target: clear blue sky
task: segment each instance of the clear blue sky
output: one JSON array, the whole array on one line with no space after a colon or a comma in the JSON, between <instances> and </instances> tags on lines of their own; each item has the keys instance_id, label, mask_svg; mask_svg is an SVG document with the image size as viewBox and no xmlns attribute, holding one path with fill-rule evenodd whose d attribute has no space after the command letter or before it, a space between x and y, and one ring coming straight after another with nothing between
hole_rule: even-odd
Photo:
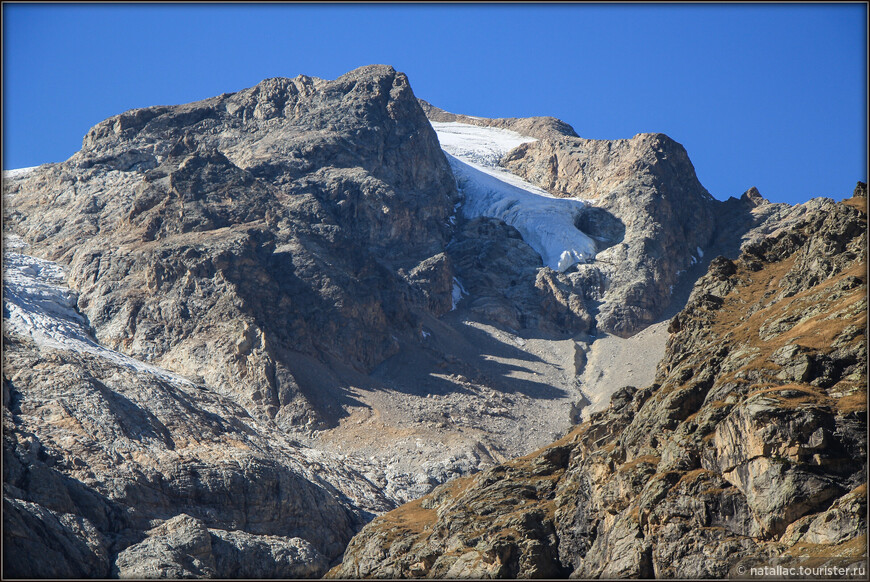
<instances>
[{"instance_id":1,"label":"clear blue sky","mask_svg":"<svg viewBox=\"0 0 870 582\"><path fill-rule=\"evenodd\" d=\"M3 4L3 169L63 161L80 148L83 135L98 121L134 107L184 103L248 87L267 77L306 75L332 79L358 66L382 62L408 74L415 95L449 111L487 117L551 115L570 123L580 136L601 139L628 138L640 132L663 132L686 146L701 181L716 198L724 199L756 185L769 200L797 203L818 195L839 198L851 194L856 181L867 179L866 4L474 5L180 5L66 5Z\"/></svg>"}]
</instances>

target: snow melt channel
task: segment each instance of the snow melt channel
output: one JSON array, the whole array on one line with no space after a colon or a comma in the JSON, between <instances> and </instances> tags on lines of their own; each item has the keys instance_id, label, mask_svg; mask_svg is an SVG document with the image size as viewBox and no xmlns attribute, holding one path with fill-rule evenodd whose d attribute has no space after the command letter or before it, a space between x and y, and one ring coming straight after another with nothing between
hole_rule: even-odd
<instances>
[{"instance_id":1,"label":"snow melt channel","mask_svg":"<svg viewBox=\"0 0 870 582\"><path fill-rule=\"evenodd\" d=\"M16 235L4 234L5 250L3 261L4 311L3 316L9 328L21 335L31 337L38 345L81 353L89 353L133 370L150 374L162 380L178 384L193 385L190 381L164 369L154 366L102 346L91 336L85 318L76 310L77 294L66 286L64 272L58 264L23 254L26 244Z\"/></svg>"},{"instance_id":2,"label":"snow melt channel","mask_svg":"<svg viewBox=\"0 0 870 582\"><path fill-rule=\"evenodd\" d=\"M537 140L509 130L471 125L453 122L431 122L457 180L457 184L464 197L462 212L468 218L483 216L497 218L517 228L523 238L541 257L545 265L562 272L575 264L592 260L596 252L595 241L575 227L575 219L586 205L577 199L556 198L498 166L499 160L508 152L521 144Z\"/></svg>"}]
</instances>

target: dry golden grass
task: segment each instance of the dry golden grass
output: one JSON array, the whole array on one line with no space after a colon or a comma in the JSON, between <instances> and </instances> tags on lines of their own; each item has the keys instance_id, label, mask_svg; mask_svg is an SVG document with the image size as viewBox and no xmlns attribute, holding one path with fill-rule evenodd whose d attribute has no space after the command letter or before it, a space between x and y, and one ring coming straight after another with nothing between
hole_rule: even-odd
<instances>
[{"instance_id":1,"label":"dry golden grass","mask_svg":"<svg viewBox=\"0 0 870 582\"><path fill-rule=\"evenodd\" d=\"M819 566L833 558L855 558L867 556L867 538L866 534L836 545L825 544L797 543L783 553L787 556L798 557L808 559L802 565L809 567Z\"/></svg>"},{"instance_id":2,"label":"dry golden grass","mask_svg":"<svg viewBox=\"0 0 870 582\"><path fill-rule=\"evenodd\" d=\"M718 378L716 383L735 382L746 382L739 377L749 371L756 375L762 371L762 379L753 383L755 389L750 395L770 392L783 406L826 405L834 407L842 413L857 410L866 410L866 394L862 392L849 394L839 399L830 399L823 390L804 384L783 386L776 376L781 369L769 360L777 349L791 343L815 353L826 354L833 350L833 345L848 326L866 327L867 316L860 303L866 301L866 284L847 291L838 291L841 282L846 277L865 278L866 262L859 261L837 275L811 288L763 307L747 316L747 306L765 304L771 291L778 292L780 280L794 267L795 255L783 261L767 265L761 271L751 272L739 265L736 277L742 282L725 299L725 303L716 316L712 329L716 336L734 345L745 345L757 348L758 352L737 369ZM810 305L822 307L820 313L799 322L790 329L768 341L762 341L760 331L766 323L789 316L800 318ZM786 398L772 394L787 388L803 392L807 396ZM863 334L858 334L851 342L867 341ZM833 301L828 301L837 291L841 296Z\"/></svg>"},{"instance_id":3,"label":"dry golden grass","mask_svg":"<svg viewBox=\"0 0 870 582\"><path fill-rule=\"evenodd\" d=\"M856 497L867 497L867 484L865 483L858 486L850 492L850 495L854 495Z\"/></svg>"},{"instance_id":4,"label":"dry golden grass","mask_svg":"<svg viewBox=\"0 0 870 582\"><path fill-rule=\"evenodd\" d=\"M824 405L830 403L831 399L817 388L804 384L792 383L763 388L749 393L747 397L749 398L760 395L767 395L777 399L791 402L795 405L804 404ZM801 396L785 396L780 393L785 391L793 391L801 393Z\"/></svg>"},{"instance_id":5,"label":"dry golden grass","mask_svg":"<svg viewBox=\"0 0 870 582\"><path fill-rule=\"evenodd\" d=\"M861 212L866 215L867 213L867 197L853 197L842 201L842 203L855 209Z\"/></svg>"},{"instance_id":6,"label":"dry golden grass","mask_svg":"<svg viewBox=\"0 0 870 582\"><path fill-rule=\"evenodd\" d=\"M704 477L716 475L714 472L704 469L695 469L683 474L679 481L675 485L674 487L684 486L688 486Z\"/></svg>"},{"instance_id":7,"label":"dry golden grass","mask_svg":"<svg viewBox=\"0 0 870 582\"><path fill-rule=\"evenodd\" d=\"M427 509L422 507L422 498L402 505L398 508L383 515L379 518L381 527L385 526L395 531L396 537L400 535L418 535L423 533L425 529L429 529L437 522L437 512L433 509Z\"/></svg>"},{"instance_id":8,"label":"dry golden grass","mask_svg":"<svg viewBox=\"0 0 870 582\"><path fill-rule=\"evenodd\" d=\"M747 397L753 397L759 395L765 395L775 399L778 407L785 409L795 409L809 407L827 407L841 414L867 410L867 395L866 390L859 390L841 397L832 397L821 389L805 384L790 383L782 385L765 387L752 392ZM787 396L781 393L785 391L793 391L801 393L800 396L791 395Z\"/></svg>"},{"instance_id":9,"label":"dry golden grass","mask_svg":"<svg viewBox=\"0 0 870 582\"><path fill-rule=\"evenodd\" d=\"M659 464L661 457L653 455L643 455L623 464L618 467L617 471L622 472L627 472L643 464L655 467Z\"/></svg>"},{"instance_id":10,"label":"dry golden grass","mask_svg":"<svg viewBox=\"0 0 870 582\"><path fill-rule=\"evenodd\" d=\"M854 412L862 412L867 410L867 396L866 385L865 388L848 395L838 398L835 405L838 413L843 415Z\"/></svg>"}]
</instances>

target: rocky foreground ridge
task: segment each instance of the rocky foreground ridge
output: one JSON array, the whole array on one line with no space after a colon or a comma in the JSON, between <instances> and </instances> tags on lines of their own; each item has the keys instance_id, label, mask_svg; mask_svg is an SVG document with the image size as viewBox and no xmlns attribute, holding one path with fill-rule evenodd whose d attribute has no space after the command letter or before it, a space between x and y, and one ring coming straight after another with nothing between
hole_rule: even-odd
<instances>
[{"instance_id":1,"label":"rocky foreground ridge","mask_svg":"<svg viewBox=\"0 0 870 582\"><path fill-rule=\"evenodd\" d=\"M556 194L600 200L579 215L576 226L600 244L595 259L562 272L548 268L515 228L491 217L463 218L461 192L428 118L451 115L420 104L402 72L371 65L330 81L308 77L267 79L253 88L192 103L132 110L95 125L73 158L4 179L4 575L32 577L317 577L338 561L351 537L371 519L450 480L538 448L568 428L586 403L578 387L594 333L630 334L660 317L675 301L670 288L690 280L718 252L733 253L742 242L758 241L813 209L766 203L756 191L724 203L709 198L681 147L661 134L611 142L579 141L571 128L554 119L475 120L538 139L507 154L499 163ZM539 147L555 151L555 182L540 170ZM579 173L578 167L602 184L598 194Z\"/></svg>"},{"instance_id":2,"label":"rocky foreground ridge","mask_svg":"<svg viewBox=\"0 0 870 582\"><path fill-rule=\"evenodd\" d=\"M350 542L342 564L329 573L335 577L493 578L498 577L730 577L748 574L753 566L866 566L867 443L866 344L866 186L860 183L855 197L842 203L820 198L795 208L773 233L746 245L737 261L718 256L695 286L687 306L671 322L667 350L652 386L626 388L614 394L609 407L556 442L530 455L442 485L426 496L373 520Z\"/></svg>"}]
</instances>

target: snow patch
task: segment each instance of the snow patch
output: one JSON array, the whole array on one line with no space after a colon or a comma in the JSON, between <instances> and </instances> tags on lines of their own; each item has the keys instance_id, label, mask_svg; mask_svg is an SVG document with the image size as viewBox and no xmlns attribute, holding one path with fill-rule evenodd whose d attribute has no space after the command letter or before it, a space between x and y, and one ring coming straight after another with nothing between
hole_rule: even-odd
<instances>
[{"instance_id":1,"label":"snow patch","mask_svg":"<svg viewBox=\"0 0 870 582\"><path fill-rule=\"evenodd\" d=\"M28 167L20 168L9 170L3 170L2 175L3 179L10 179L19 178L29 173L40 166L34 166L32 167Z\"/></svg>"},{"instance_id":2,"label":"snow patch","mask_svg":"<svg viewBox=\"0 0 870 582\"><path fill-rule=\"evenodd\" d=\"M76 309L78 295L65 284L65 271L58 264L20 253L27 245L18 236L7 234L6 238L7 250L4 254L3 286L4 290L4 318L10 329L21 335L31 337L37 345L76 352L92 354L129 369L150 374L164 381L193 386L192 382L171 372L101 346L90 333L86 320Z\"/></svg>"},{"instance_id":3,"label":"snow patch","mask_svg":"<svg viewBox=\"0 0 870 582\"><path fill-rule=\"evenodd\" d=\"M442 148L446 152L467 162L472 162L488 167L498 167L498 162L507 152L524 143L533 142L538 140L512 131L498 128L482 127L456 122L430 122L435 130Z\"/></svg>"},{"instance_id":4,"label":"snow patch","mask_svg":"<svg viewBox=\"0 0 870 582\"><path fill-rule=\"evenodd\" d=\"M593 259L596 252L595 241L575 227L575 219L586 205L580 200L555 197L498 166L499 160L508 152L521 144L537 140L505 129L474 126L455 122L445 123L431 122L456 178L458 187L464 196L463 213L467 218L485 216L499 219L517 228L523 238L541 257L546 266L563 272L575 264Z\"/></svg>"},{"instance_id":5,"label":"snow patch","mask_svg":"<svg viewBox=\"0 0 870 582\"><path fill-rule=\"evenodd\" d=\"M455 310L459 302L464 295L469 295L457 277L453 277L452 300L452 304L451 311Z\"/></svg>"},{"instance_id":6,"label":"snow patch","mask_svg":"<svg viewBox=\"0 0 870 582\"><path fill-rule=\"evenodd\" d=\"M578 253L573 250L566 250L561 253L557 266L557 270L563 272L573 265L579 263L586 263L584 253Z\"/></svg>"}]
</instances>

